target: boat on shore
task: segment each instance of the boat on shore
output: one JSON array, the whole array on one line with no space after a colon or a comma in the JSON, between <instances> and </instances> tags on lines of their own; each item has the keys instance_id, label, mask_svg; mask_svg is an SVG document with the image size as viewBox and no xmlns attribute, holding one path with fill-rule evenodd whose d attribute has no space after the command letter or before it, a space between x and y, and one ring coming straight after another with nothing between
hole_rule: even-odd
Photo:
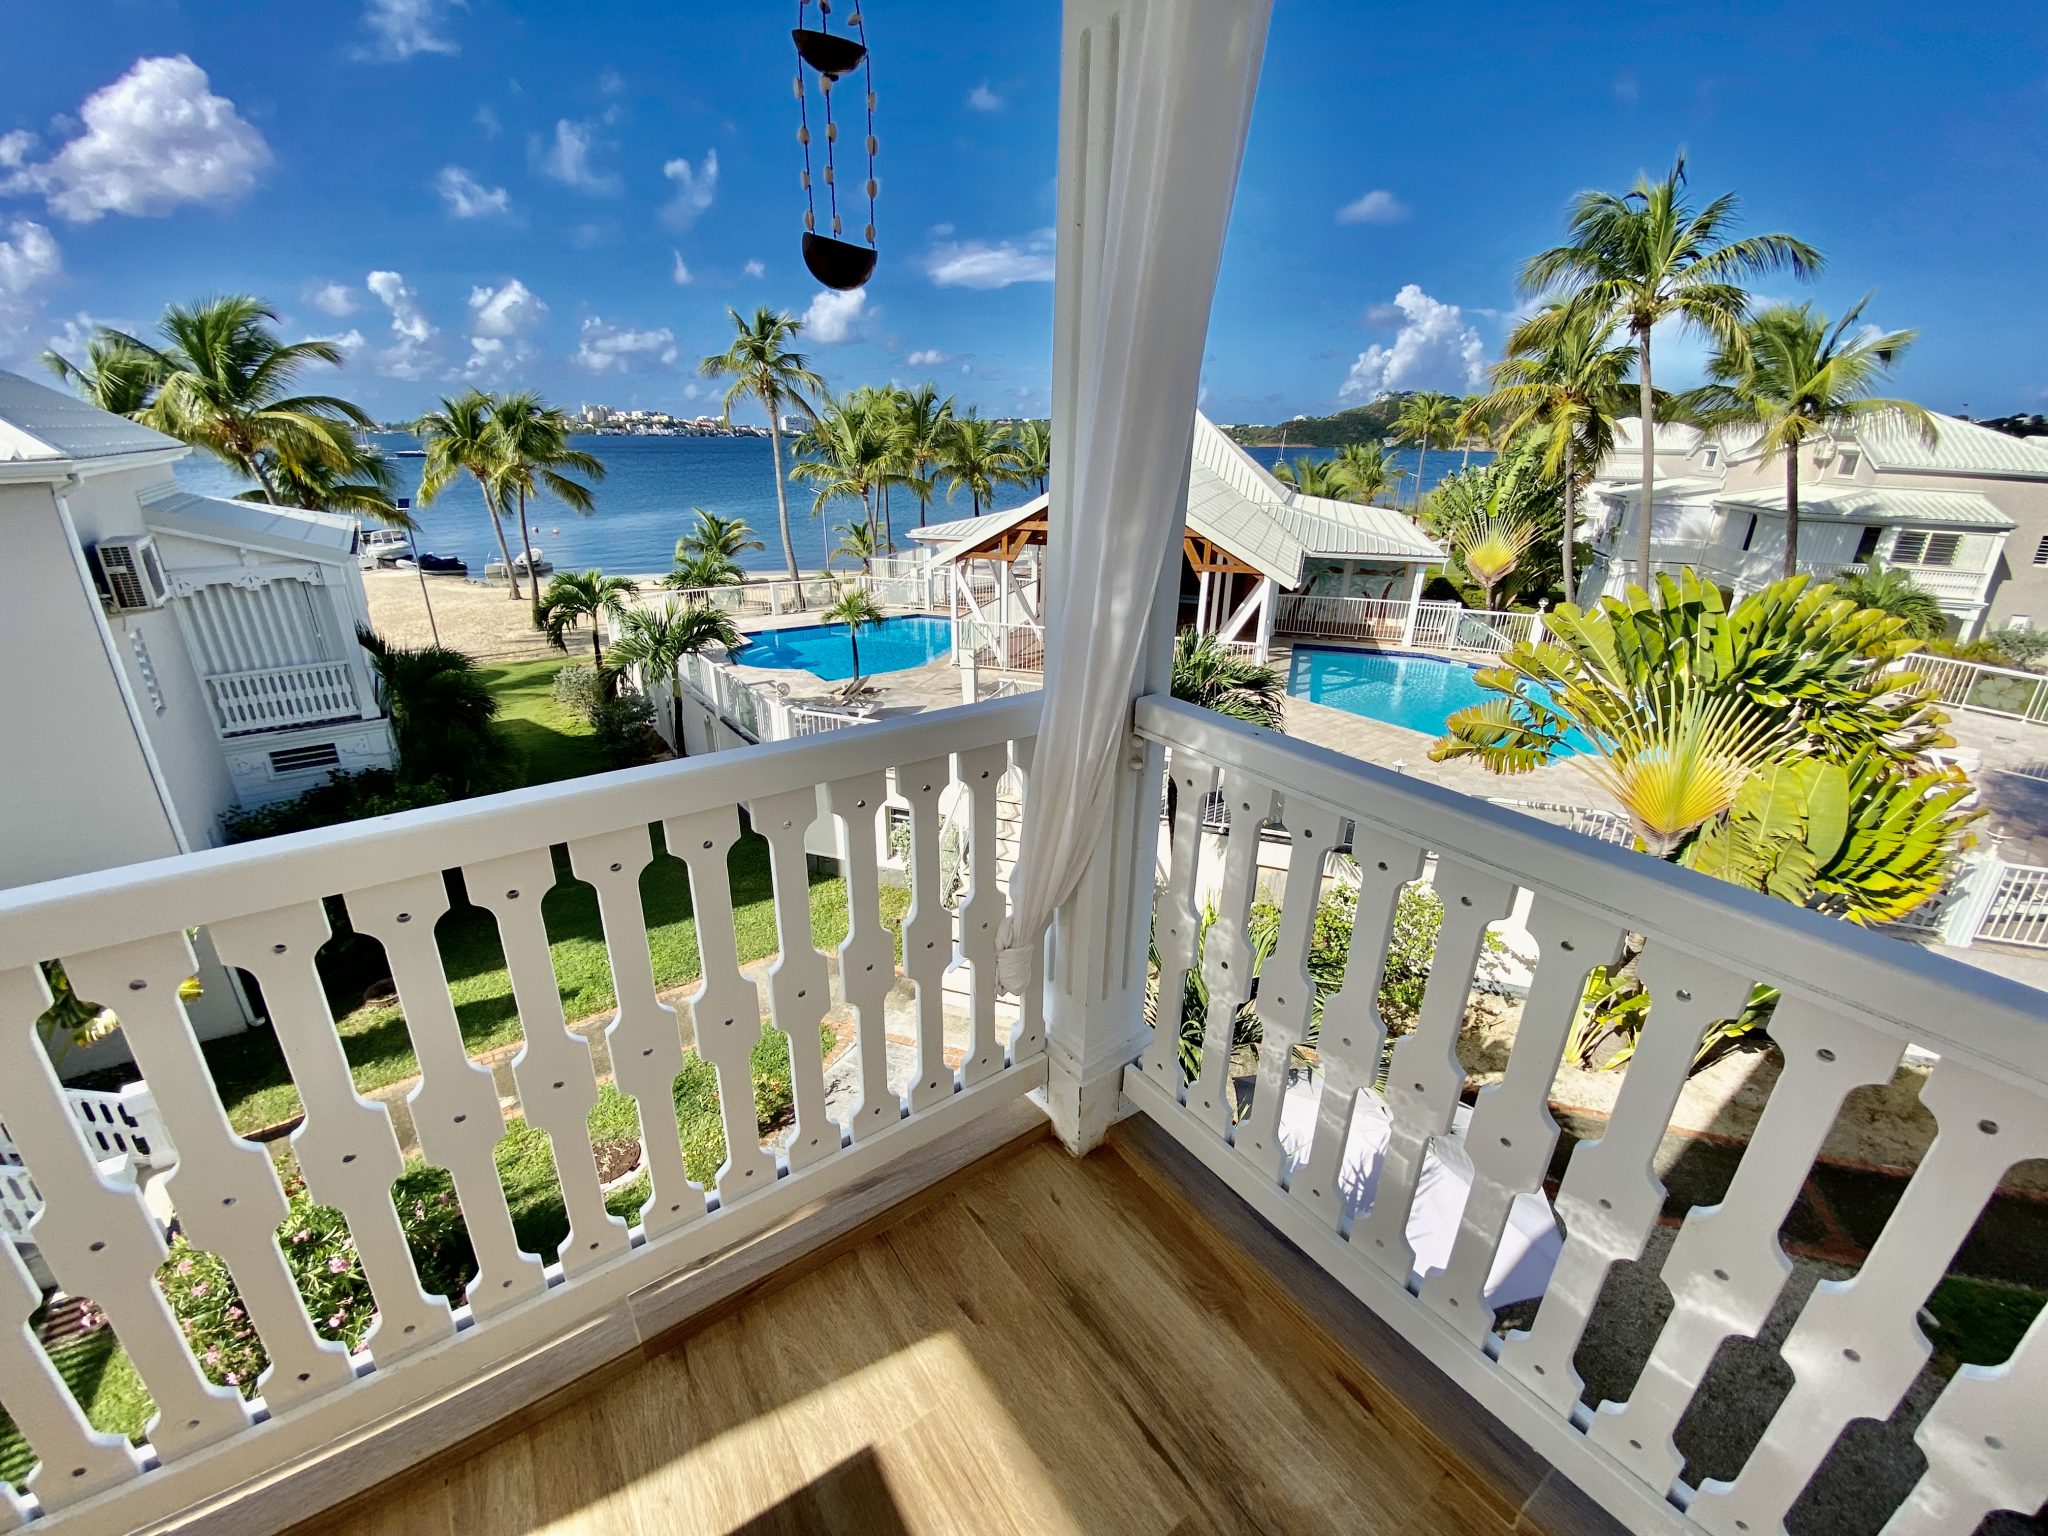
<instances>
[{"instance_id":1,"label":"boat on shore","mask_svg":"<svg viewBox=\"0 0 2048 1536\"><path fill-rule=\"evenodd\" d=\"M529 546L523 553L512 556L511 571L521 576L546 574L554 570L553 564L539 547ZM505 580L508 573L503 559L491 559L486 563L484 574L485 580Z\"/></svg>"}]
</instances>

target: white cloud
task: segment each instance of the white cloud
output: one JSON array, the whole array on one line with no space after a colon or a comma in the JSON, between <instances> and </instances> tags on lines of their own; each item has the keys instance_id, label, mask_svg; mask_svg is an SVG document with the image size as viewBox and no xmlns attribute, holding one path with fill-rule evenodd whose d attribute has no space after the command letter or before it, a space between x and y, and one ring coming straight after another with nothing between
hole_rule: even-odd
<instances>
[{"instance_id":1,"label":"white cloud","mask_svg":"<svg viewBox=\"0 0 2048 1536\"><path fill-rule=\"evenodd\" d=\"M671 159L663 165L663 176L675 184L675 196L662 210L662 218L671 228L686 229L702 213L710 207L715 197L719 172L718 158L715 149L708 149L701 164L693 167L687 158Z\"/></svg>"},{"instance_id":2,"label":"white cloud","mask_svg":"<svg viewBox=\"0 0 2048 1536\"><path fill-rule=\"evenodd\" d=\"M372 41L355 52L359 59L398 63L423 53L452 55L459 51L458 45L446 35L443 0L369 0L362 22Z\"/></svg>"},{"instance_id":3,"label":"white cloud","mask_svg":"<svg viewBox=\"0 0 2048 1536\"><path fill-rule=\"evenodd\" d=\"M864 313L866 293L863 288L848 292L820 291L805 311L802 320L806 336L821 344L838 344L854 338L858 334Z\"/></svg>"},{"instance_id":4,"label":"white cloud","mask_svg":"<svg viewBox=\"0 0 2048 1536\"><path fill-rule=\"evenodd\" d=\"M358 307L358 301L354 290L344 283L330 282L315 289L310 296L310 302L323 313L338 318L345 317L355 312Z\"/></svg>"},{"instance_id":5,"label":"white cloud","mask_svg":"<svg viewBox=\"0 0 2048 1536\"><path fill-rule=\"evenodd\" d=\"M598 88L601 93L607 95L622 95L626 89L626 83L623 76L615 69L605 69L598 78Z\"/></svg>"},{"instance_id":6,"label":"white cloud","mask_svg":"<svg viewBox=\"0 0 2048 1536\"><path fill-rule=\"evenodd\" d=\"M503 338L524 334L538 325L547 312L547 305L517 278L510 278L496 290L486 285L473 288L468 299L472 331L478 335Z\"/></svg>"},{"instance_id":7,"label":"white cloud","mask_svg":"<svg viewBox=\"0 0 2048 1536\"><path fill-rule=\"evenodd\" d=\"M359 329L351 328L344 332L326 334L312 337L307 339L329 342L349 352L362 348L365 344L365 338Z\"/></svg>"},{"instance_id":8,"label":"white cloud","mask_svg":"<svg viewBox=\"0 0 2048 1536\"><path fill-rule=\"evenodd\" d=\"M531 350L522 342L501 337L480 335L470 337L471 352L464 365L463 375L475 382L493 382L506 376L531 356Z\"/></svg>"},{"instance_id":9,"label":"white cloud","mask_svg":"<svg viewBox=\"0 0 2048 1536\"><path fill-rule=\"evenodd\" d=\"M62 265L60 246L45 225L18 218L4 227L6 238L0 240L0 356L9 356L18 348L26 355L30 333L41 323L43 289L60 277Z\"/></svg>"},{"instance_id":10,"label":"white cloud","mask_svg":"<svg viewBox=\"0 0 2048 1536\"><path fill-rule=\"evenodd\" d=\"M923 349L910 352L905 359L906 365L912 368L946 366L957 360L953 355L934 349Z\"/></svg>"},{"instance_id":11,"label":"white cloud","mask_svg":"<svg viewBox=\"0 0 2048 1536\"><path fill-rule=\"evenodd\" d=\"M1382 189L1373 189L1337 210L1336 221L1341 224L1390 224L1405 220L1412 211L1389 191Z\"/></svg>"},{"instance_id":12,"label":"white cloud","mask_svg":"<svg viewBox=\"0 0 2048 1536\"><path fill-rule=\"evenodd\" d=\"M944 241L933 246L924 259L926 272L936 284L990 290L1021 282L1050 282L1054 275L1053 231L1045 228L1020 241Z\"/></svg>"},{"instance_id":13,"label":"white cloud","mask_svg":"<svg viewBox=\"0 0 2048 1536\"><path fill-rule=\"evenodd\" d=\"M982 112L998 112L1004 105L1004 99L989 87L988 82L982 82L974 87L968 94L967 105L974 110Z\"/></svg>"},{"instance_id":14,"label":"white cloud","mask_svg":"<svg viewBox=\"0 0 2048 1536\"><path fill-rule=\"evenodd\" d=\"M747 261L743 270L748 278L759 279L765 275L765 265L757 259Z\"/></svg>"},{"instance_id":15,"label":"white cloud","mask_svg":"<svg viewBox=\"0 0 2048 1536\"><path fill-rule=\"evenodd\" d=\"M673 365L678 355L673 332L667 327L638 330L613 326L594 315L583 320L579 335L579 347L573 360L577 366L594 374L627 373L639 362L651 358L664 366Z\"/></svg>"},{"instance_id":16,"label":"white cloud","mask_svg":"<svg viewBox=\"0 0 2048 1536\"><path fill-rule=\"evenodd\" d=\"M479 106L474 115L474 120L487 138L496 139L502 132L502 123L495 109L487 103Z\"/></svg>"},{"instance_id":17,"label":"white cloud","mask_svg":"<svg viewBox=\"0 0 2048 1536\"><path fill-rule=\"evenodd\" d=\"M1339 391L1339 399L1369 400L1383 394L1404 389L1440 388L1463 392L1477 387L1485 380L1486 348L1479 334L1457 306L1444 303L1426 294L1417 284L1407 284L1395 295L1388 319L1398 318L1401 325L1391 345L1375 344L1358 355Z\"/></svg>"},{"instance_id":18,"label":"white cloud","mask_svg":"<svg viewBox=\"0 0 2048 1536\"><path fill-rule=\"evenodd\" d=\"M447 205L451 215L458 219L471 219L501 216L509 212L509 194L504 187L486 187L462 167L451 165L442 169L435 178L434 187Z\"/></svg>"},{"instance_id":19,"label":"white cloud","mask_svg":"<svg viewBox=\"0 0 2048 1536\"><path fill-rule=\"evenodd\" d=\"M13 170L22 166L39 145L38 135L26 130L15 130L0 136L0 169Z\"/></svg>"},{"instance_id":20,"label":"white cloud","mask_svg":"<svg viewBox=\"0 0 2048 1536\"><path fill-rule=\"evenodd\" d=\"M672 250L673 261L672 270L672 280L677 286L688 285L692 280L692 275L679 251Z\"/></svg>"},{"instance_id":21,"label":"white cloud","mask_svg":"<svg viewBox=\"0 0 2048 1536\"><path fill-rule=\"evenodd\" d=\"M591 155L598 146L594 124L562 118L556 124L552 144L544 144L536 138L532 146L535 163L543 174L567 186L595 195L614 196L623 189L617 175L597 172L591 163Z\"/></svg>"},{"instance_id":22,"label":"white cloud","mask_svg":"<svg viewBox=\"0 0 2048 1536\"><path fill-rule=\"evenodd\" d=\"M249 193L273 157L262 135L239 115L233 103L211 92L206 72L183 55L139 59L123 77L91 94L79 108L76 134L45 162L28 163L34 140L10 133L0 163L12 171L0 184L0 192L42 193L52 213L73 222L92 222L111 212L140 217L165 216L184 204L227 204Z\"/></svg>"},{"instance_id":23,"label":"white cloud","mask_svg":"<svg viewBox=\"0 0 2048 1536\"><path fill-rule=\"evenodd\" d=\"M429 372L435 361L427 349L436 331L420 306L416 295L397 271L380 270L369 273L364 285L386 308L391 315L390 328L396 341L378 357L378 371L388 376L408 380L417 380Z\"/></svg>"}]
</instances>

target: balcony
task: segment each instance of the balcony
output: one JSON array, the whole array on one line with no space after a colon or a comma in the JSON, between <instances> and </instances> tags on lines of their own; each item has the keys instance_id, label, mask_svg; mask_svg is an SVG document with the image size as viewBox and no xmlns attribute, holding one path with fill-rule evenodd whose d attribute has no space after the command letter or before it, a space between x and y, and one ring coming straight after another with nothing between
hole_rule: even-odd
<instances>
[{"instance_id":1,"label":"balcony","mask_svg":"<svg viewBox=\"0 0 2048 1536\"><path fill-rule=\"evenodd\" d=\"M376 713L374 706L366 710L358 695L355 669L347 661L338 661L210 675L203 679L218 731L225 738L363 718Z\"/></svg>"}]
</instances>

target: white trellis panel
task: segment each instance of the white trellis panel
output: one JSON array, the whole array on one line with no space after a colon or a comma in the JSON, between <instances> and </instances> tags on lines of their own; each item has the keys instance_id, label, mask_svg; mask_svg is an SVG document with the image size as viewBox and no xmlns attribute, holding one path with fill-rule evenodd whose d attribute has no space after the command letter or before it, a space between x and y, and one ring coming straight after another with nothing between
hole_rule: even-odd
<instances>
[{"instance_id":1,"label":"white trellis panel","mask_svg":"<svg viewBox=\"0 0 2048 1536\"><path fill-rule=\"evenodd\" d=\"M1185 1103L1191 1114L1219 1137L1227 1135L1235 1117L1231 1072L1236 1017L1252 995L1253 951L1249 930L1263 825L1279 811L1273 791L1240 774L1225 773L1221 787L1228 807L1229 835L1225 841L1223 874L1213 920L1199 943L1201 976L1208 996L1199 1069L1188 1086Z\"/></svg>"},{"instance_id":2,"label":"white trellis panel","mask_svg":"<svg viewBox=\"0 0 2048 1536\"><path fill-rule=\"evenodd\" d=\"M736 811L728 806L664 820L663 829L669 852L682 858L688 869L703 980L690 1000L697 1050L715 1068L726 1150L716 1186L723 1206L771 1186L777 1177L776 1159L761 1146L751 1074L751 1053L762 1032L761 1001L755 985L741 974L737 954L728 860L739 833Z\"/></svg>"},{"instance_id":3,"label":"white trellis panel","mask_svg":"<svg viewBox=\"0 0 2048 1536\"><path fill-rule=\"evenodd\" d=\"M1393 1047L1385 1095L1390 1113L1389 1138L1372 1206L1352 1232L1353 1247L1405 1285L1415 1258L1406 1230L1430 1141L1449 1132L1466 1076L1457 1056L1457 1044L1489 924L1508 915L1517 890L1512 883L1451 858L1440 858L1432 882L1444 910L1424 996L1414 1030Z\"/></svg>"},{"instance_id":4,"label":"white trellis panel","mask_svg":"<svg viewBox=\"0 0 2048 1536\"><path fill-rule=\"evenodd\" d=\"M545 1286L540 1260L519 1247L494 1159L506 1126L490 1070L469 1058L449 991L434 927L449 905L445 882L438 871L347 894L346 904L355 928L377 939L383 945L422 1079L406 1098L421 1151L429 1162L449 1171L479 1269L466 1294L472 1314L486 1318L537 1296Z\"/></svg>"},{"instance_id":5,"label":"white trellis panel","mask_svg":"<svg viewBox=\"0 0 2048 1536\"><path fill-rule=\"evenodd\" d=\"M1217 772L1188 751L1175 751L1170 767L1176 800L1170 857L1171 879L1161 896L1153 934L1159 969L1154 1035L1140 1062L1147 1077L1180 1098L1182 1081L1179 1053L1186 981L1193 969L1201 930L1197 893L1204 808L1214 788Z\"/></svg>"},{"instance_id":6,"label":"white trellis panel","mask_svg":"<svg viewBox=\"0 0 2048 1536\"><path fill-rule=\"evenodd\" d=\"M1793 1269L1777 1238L1849 1091L1889 1080L1902 1055L1902 1045L1787 993L1774 1014L1770 1030L1785 1052L1786 1067L1722 1203L1692 1210L1662 1267L1661 1278L1674 1299L1673 1311L1628 1401L1602 1404L1589 1429L1592 1440L1652 1487L1670 1487L1684 1462L1671 1437L1724 1339L1752 1335L1761 1327Z\"/></svg>"},{"instance_id":7,"label":"white trellis panel","mask_svg":"<svg viewBox=\"0 0 2048 1536\"><path fill-rule=\"evenodd\" d=\"M212 924L207 930L223 963L250 972L261 987L274 1033L299 1091L305 1118L290 1140L311 1197L343 1212L377 1304L378 1318L364 1344L380 1366L445 1338L454 1328L448 1300L424 1291L393 1201L392 1185L403 1171L404 1159L386 1108L357 1093L316 965L318 951L332 933L321 902L302 902L261 914Z\"/></svg>"},{"instance_id":8,"label":"white trellis panel","mask_svg":"<svg viewBox=\"0 0 2048 1536\"><path fill-rule=\"evenodd\" d=\"M886 1000L893 981L894 944L880 917L876 845L877 819L886 795L886 778L879 772L831 783L826 789L828 810L841 822L846 850L844 869L849 915L848 934L839 949L841 990L856 1020L856 1049L861 1092L851 1117L851 1134L856 1141L897 1124L903 1105L888 1083Z\"/></svg>"},{"instance_id":9,"label":"white trellis panel","mask_svg":"<svg viewBox=\"0 0 2048 1536\"><path fill-rule=\"evenodd\" d=\"M65 958L66 970L81 996L116 999L124 1037L152 1090L178 1153L178 1163L164 1182L188 1241L223 1258L270 1359L259 1388L273 1411L282 1411L354 1379L344 1346L317 1335L276 1239L289 1206L267 1152L232 1131L178 994L180 985L198 970L192 947L182 931Z\"/></svg>"},{"instance_id":10,"label":"white trellis panel","mask_svg":"<svg viewBox=\"0 0 2048 1536\"><path fill-rule=\"evenodd\" d=\"M815 946L811 921L805 837L817 814L817 790L808 787L748 803L751 825L768 840L779 953L768 972L768 994L773 1024L787 1039L791 1055L795 1127L787 1152L787 1164L794 1172L842 1150L843 1130L826 1112L820 1030L831 1000L827 962Z\"/></svg>"},{"instance_id":11,"label":"white trellis panel","mask_svg":"<svg viewBox=\"0 0 2048 1536\"><path fill-rule=\"evenodd\" d=\"M688 1178L682 1152L672 1086L683 1069L683 1045L677 1012L660 1000L655 983L640 889L641 874L653 855L645 827L633 827L574 841L569 846L572 870L596 890L617 1005L616 1015L605 1032L615 1083L637 1102L644 1162L650 1177L650 1197L639 1213L649 1235L660 1235L701 1218L706 1211L705 1191Z\"/></svg>"},{"instance_id":12,"label":"white trellis panel","mask_svg":"<svg viewBox=\"0 0 2048 1536\"><path fill-rule=\"evenodd\" d=\"M969 965L971 977L971 1039L961 1078L969 1086L1002 1070L1005 1058L1004 1043L998 1036L996 963L997 933L1008 906L997 877L1000 784L1008 767L1008 746L999 744L958 755L958 778L970 796L971 818L967 854L968 884L958 908L962 950Z\"/></svg>"},{"instance_id":13,"label":"white trellis panel","mask_svg":"<svg viewBox=\"0 0 2048 1536\"><path fill-rule=\"evenodd\" d=\"M1378 1002L1388 948L1402 889L1420 875L1426 858L1422 849L1360 826L1354 838L1354 852L1360 875L1353 932L1340 989L1326 1001L1319 1039L1322 1074L1315 1125L1306 1160L1292 1175L1288 1193L1333 1231L1341 1227L1344 1203L1339 1176L1361 1090L1373 1087L1387 1028Z\"/></svg>"},{"instance_id":14,"label":"white trellis panel","mask_svg":"<svg viewBox=\"0 0 2048 1536\"><path fill-rule=\"evenodd\" d=\"M251 1424L251 1411L235 1390L205 1380L154 1277L168 1250L156 1223L144 1207L132 1180L103 1174L47 1058L35 1021L53 1001L39 969L0 970L0 1016L8 1031L10 1068L0 1074L0 1111L47 1201L29 1233L61 1286L74 1295L91 1298L106 1315L159 1410L149 1427L151 1443L165 1460L189 1456Z\"/></svg>"},{"instance_id":15,"label":"white trellis panel","mask_svg":"<svg viewBox=\"0 0 2048 1536\"><path fill-rule=\"evenodd\" d=\"M1775 1530L1844 1427L1857 1418L1887 1419L1933 1351L1915 1319L2000 1180L2014 1162L2048 1155L2048 1118L2033 1087L1945 1059L1935 1065L1920 1098L1937 1119L1938 1135L1855 1278L1819 1285L1780 1350L1796 1382L1736 1480L1706 1483L1689 1507L1692 1518L1714 1536Z\"/></svg>"},{"instance_id":16,"label":"white trellis panel","mask_svg":"<svg viewBox=\"0 0 2048 1536\"><path fill-rule=\"evenodd\" d=\"M1652 944L1638 960L1638 972L1652 1000L1647 1022L1626 1071L1605 1136L1575 1150L1555 1203L1568 1235L1532 1329L1510 1335L1499 1356L1502 1368L1562 1415L1579 1400L1582 1382L1573 1358L1613 1263L1638 1258L1661 1209L1665 1190L1654 1170L1654 1158L1707 1027L1741 1012L1752 987L1748 979L1669 945Z\"/></svg>"},{"instance_id":17,"label":"white trellis panel","mask_svg":"<svg viewBox=\"0 0 2048 1536\"><path fill-rule=\"evenodd\" d=\"M904 970L916 986L918 1075L911 1085L909 1100L914 1113L942 1101L955 1091L955 1073L944 1061L945 994L943 981L954 956L954 914L940 901L941 825L939 802L952 777L949 757L901 764L895 774L897 795L907 802L910 843L908 866L911 903L904 927Z\"/></svg>"},{"instance_id":18,"label":"white trellis panel","mask_svg":"<svg viewBox=\"0 0 2048 1536\"><path fill-rule=\"evenodd\" d=\"M606 1210L588 1119L600 1093L589 1044L567 1029L543 912L543 900L556 882L551 851L541 847L464 867L465 887L472 902L494 914L522 1029L522 1043L511 1065L525 1119L548 1134L570 1227L558 1254L565 1273L574 1276L626 1252L628 1244L627 1224Z\"/></svg>"}]
</instances>

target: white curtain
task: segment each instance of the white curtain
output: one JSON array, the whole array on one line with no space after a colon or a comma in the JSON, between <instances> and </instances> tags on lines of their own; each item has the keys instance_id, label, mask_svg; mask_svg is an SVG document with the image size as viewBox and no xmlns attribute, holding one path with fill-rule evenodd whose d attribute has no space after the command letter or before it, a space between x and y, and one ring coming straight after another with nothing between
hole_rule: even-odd
<instances>
[{"instance_id":1,"label":"white curtain","mask_svg":"<svg viewBox=\"0 0 2048 1536\"><path fill-rule=\"evenodd\" d=\"M1053 475L1047 551L1048 619L1043 707L1009 915L999 934L998 979L1003 990L1021 994L1054 912L1075 890L1102 836L1164 560L1178 561L1200 369L1222 245L1270 13L1269 0L1070 0L1063 79Z\"/></svg>"}]
</instances>

